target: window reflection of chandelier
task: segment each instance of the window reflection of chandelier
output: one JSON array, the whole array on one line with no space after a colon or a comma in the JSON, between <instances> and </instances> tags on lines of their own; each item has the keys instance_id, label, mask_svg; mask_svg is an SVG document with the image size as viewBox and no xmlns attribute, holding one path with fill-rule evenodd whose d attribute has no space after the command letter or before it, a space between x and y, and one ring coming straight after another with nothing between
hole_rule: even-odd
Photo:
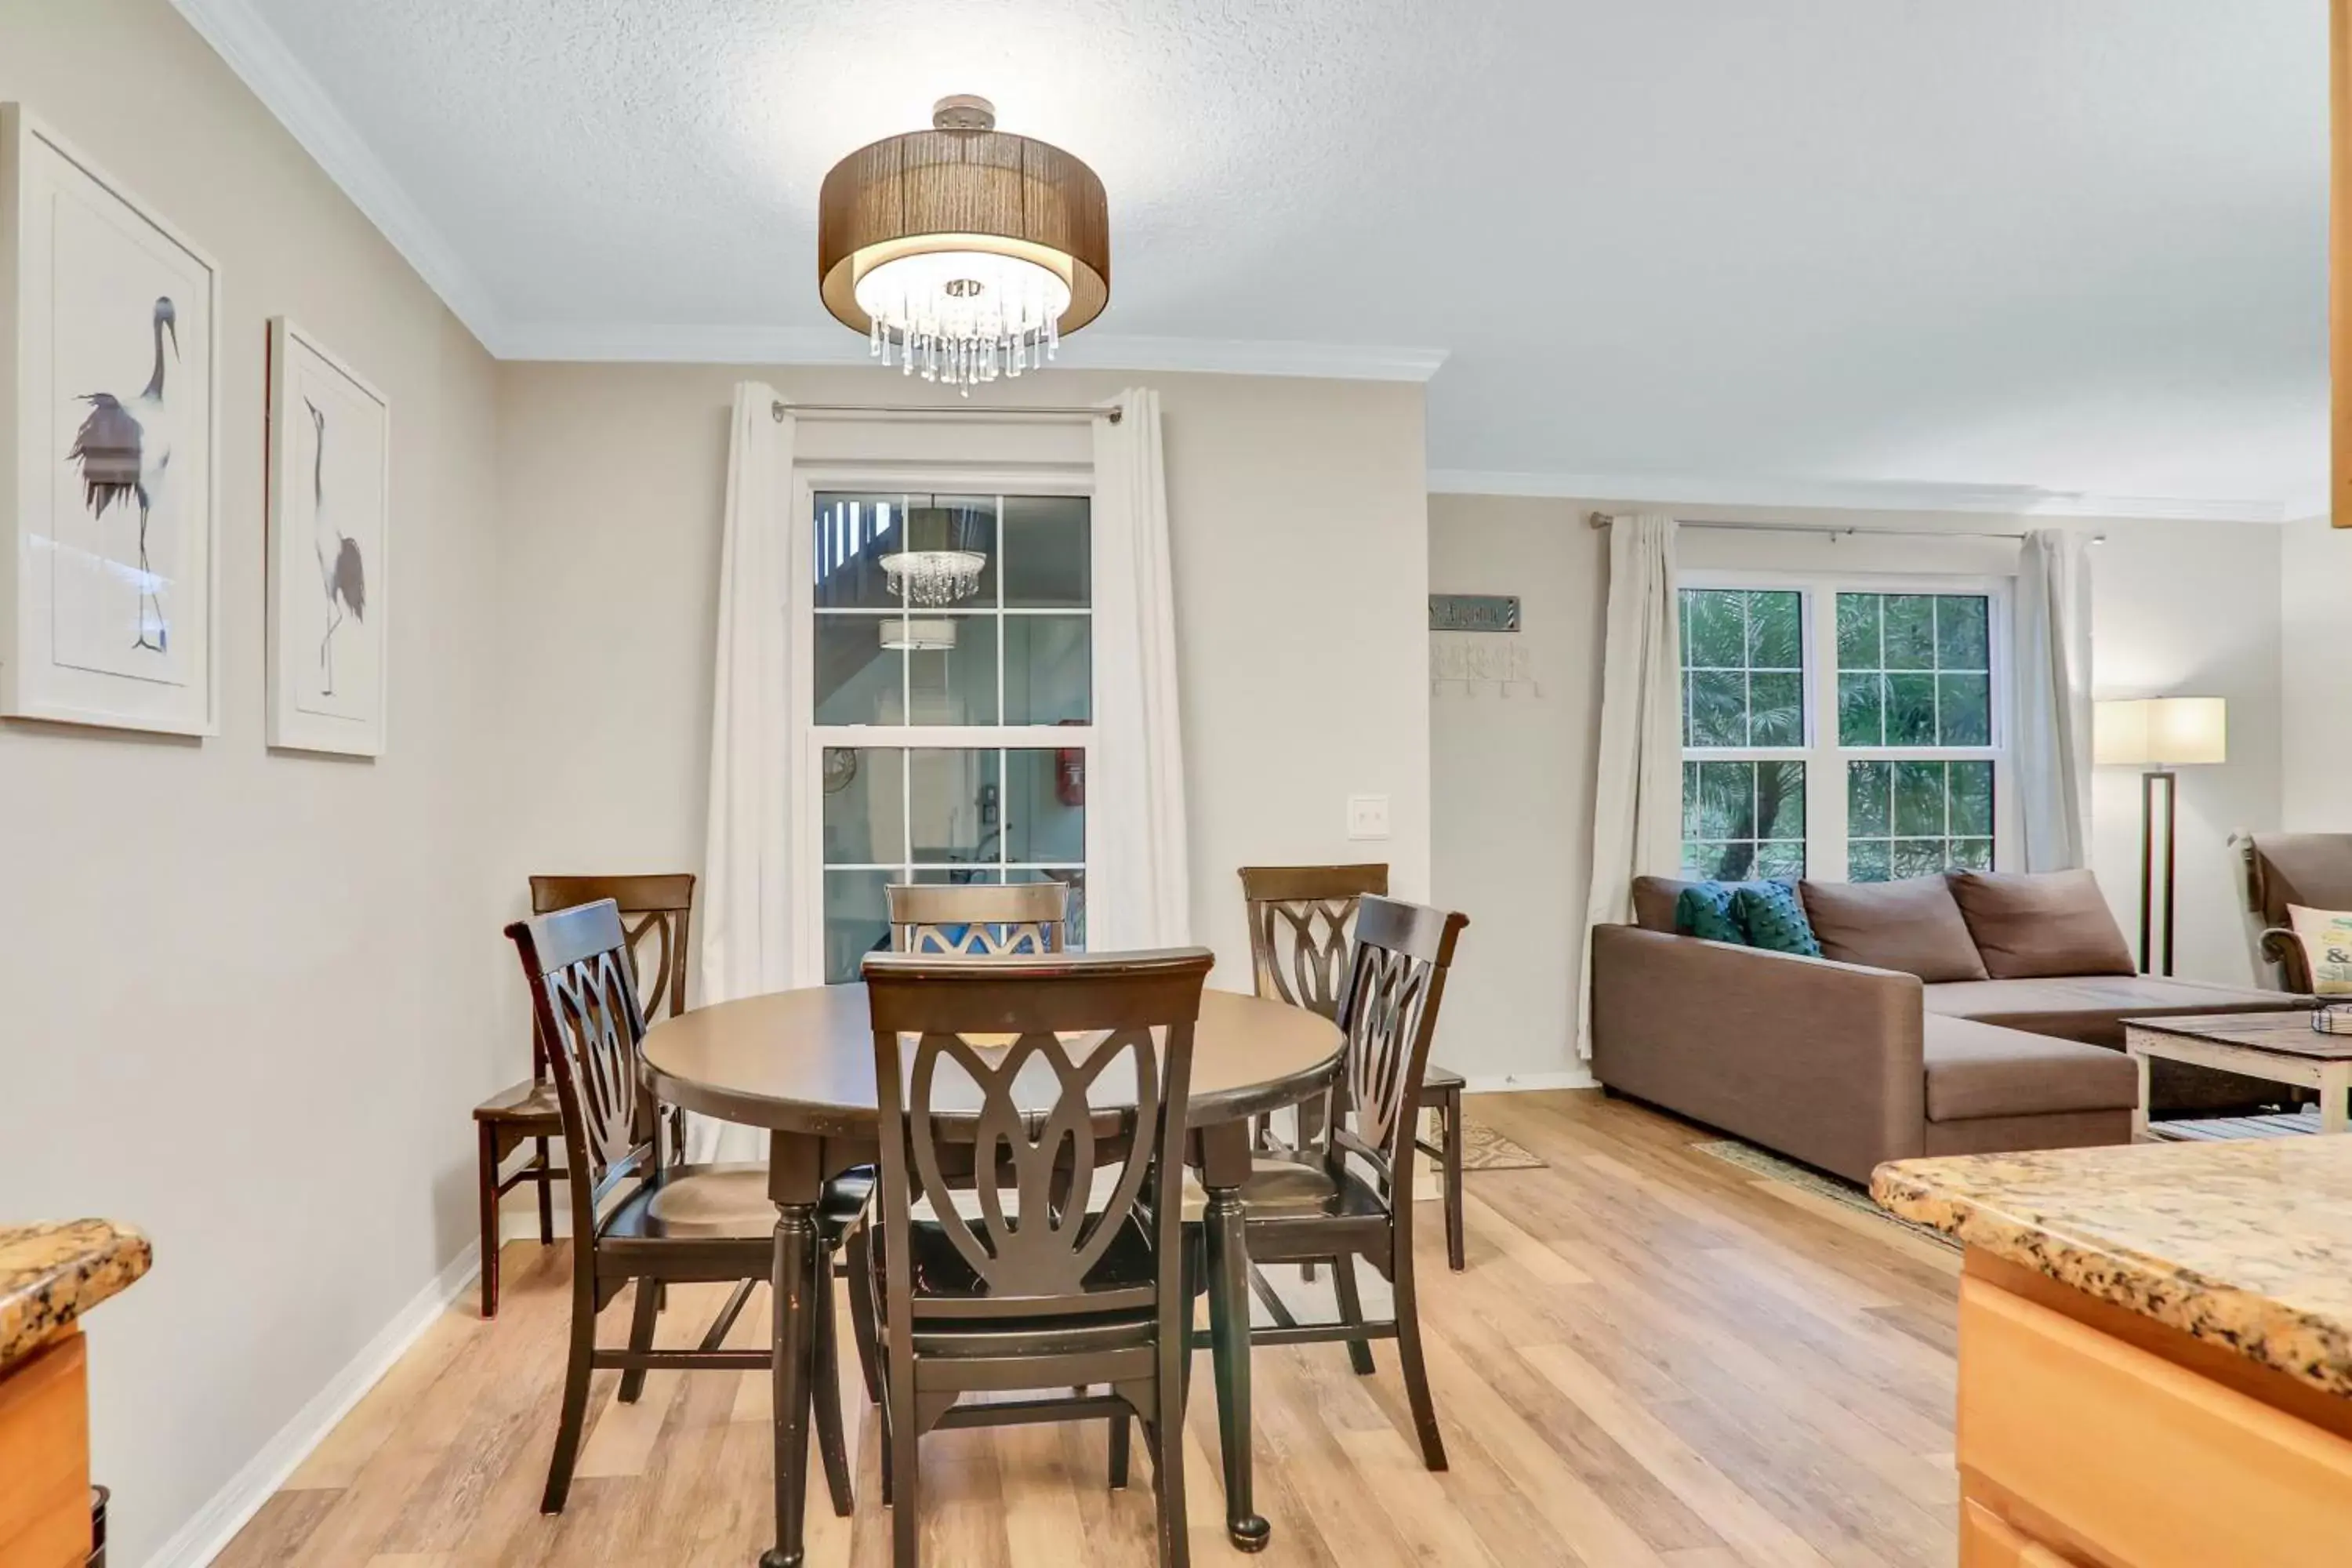
<instances>
[{"instance_id":1,"label":"window reflection of chandelier","mask_svg":"<svg viewBox=\"0 0 2352 1568\"><path fill-rule=\"evenodd\" d=\"M881 647L893 651L953 651L958 644L958 628L955 619L945 617L893 616L882 620L879 636Z\"/></svg>"},{"instance_id":2,"label":"window reflection of chandelier","mask_svg":"<svg viewBox=\"0 0 2352 1568\"><path fill-rule=\"evenodd\" d=\"M819 266L822 300L836 320L866 335L874 358L961 389L1043 367L1055 355L1060 336L1087 325L1103 310L1108 296L1108 224L1103 184L1085 163L1048 143L994 131L994 110L985 99L957 95L934 106L934 129L887 138L849 154L826 175L819 197Z\"/></svg>"},{"instance_id":3,"label":"window reflection of chandelier","mask_svg":"<svg viewBox=\"0 0 2352 1568\"><path fill-rule=\"evenodd\" d=\"M972 596L988 560L982 549L984 519L969 507L915 506L906 511L900 548L879 558L889 589L908 605L929 608L944 606Z\"/></svg>"}]
</instances>

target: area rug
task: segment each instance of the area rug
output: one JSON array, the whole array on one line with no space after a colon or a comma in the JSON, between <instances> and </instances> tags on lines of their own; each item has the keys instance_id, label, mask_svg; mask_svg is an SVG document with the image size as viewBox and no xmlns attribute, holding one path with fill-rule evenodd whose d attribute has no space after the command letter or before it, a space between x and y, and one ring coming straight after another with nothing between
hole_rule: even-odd
<instances>
[{"instance_id":1,"label":"area rug","mask_svg":"<svg viewBox=\"0 0 2352 1568\"><path fill-rule=\"evenodd\" d=\"M1465 1118L1463 1126L1463 1167L1465 1173L1472 1172L1544 1168L1548 1163L1491 1127Z\"/></svg>"},{"instance_id":2,"label":"area rug","mask_svg":"<svg viewBox=\"0 0 2352 1568\"><path fill-rule=\"evenodd\" d=\"M1881 1208L1864 1188L1790 1162L1739 1140L1696 1142L1692 1149L1748 1172L1804 1191L1913 1234L1953 1251L1961 1249L1957 1239L1938 1230L1905 1220Z\"/></svg>"}]
</instances>

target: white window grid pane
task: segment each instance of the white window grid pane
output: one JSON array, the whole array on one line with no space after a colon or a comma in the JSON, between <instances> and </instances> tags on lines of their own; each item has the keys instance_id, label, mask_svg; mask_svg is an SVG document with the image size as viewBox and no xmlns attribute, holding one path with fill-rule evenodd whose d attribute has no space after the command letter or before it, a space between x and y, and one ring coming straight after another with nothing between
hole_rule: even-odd
<instances>
[{"instance_id":1,"label":"white window grid pane","mask_svg":"<svg viewBox=\"0 0 2352 1568\"><path fill-rule=\"evenodd\" d=\"M1736 751L1761 754L1777 752L1801 752L1803 746L1785 747L1755 746L1755 677L1759 675L1792 675L1798 678L1801 734L1806 732L1810 706L1806 690L1804 658L1808 608L1801 591L1768 588L1679 588L1680 605L1686 609L1692 595L1703 594L1735 594L1739 609L1742 663L1736 665L1704 665L1684 662L1681 679L1684 721L1682 726L1685 752L1706 755ZM1742 701L1742 743L1736 746L1702 746L1694 742L1696 675L1740 675ZM1759 594L1792 594L1799 601L1799 662L1793 665L1757 664L1747 657L1753 643L1755 599ZM1684 642L1688 644L1685 615Z\"/></svg>"},{"instance_id":2,"label":"white window grid pane","mask_svg":"<svg viewBox=\"0 0 2352 1568\"><path fill-rule=\"evenodd\" d=\"M1769 574L1746 580L1707 575L1676 585L1681 593L1740 593L1743 654L1752 617L1746 594L1792 591L1801 595L1805 742L1798 746L1702 746L1692 743L1692 674L1717 666L1685 666L1682 683L1685 711L1683 754L1688 762L1794 760L1806 764L1807 863L1812 875L1835 877L1846 864L1849 845L1906 845L1916 839L1885 834L1849 838L1846 828L1849 803L1843 765L1850 761L1983 763L1989 768L1991 790L1986 831L1958 832L1948 767L1943 837L1928 840L1945 847L1986 846L1995 866L2007 866L2005 847L2016 830L2007 774L2007 692L2002 651L2008 623L2008 601L1997 585L1885 583L1831 577L1798 579ZM1902 595L1930 600L1927 632L1934 645L1923 670L1933 685L1937 737L1945 731L1943 676L1978 676L1985 680L1987 735L1981 744L1885 745L1885 691L1880 689L1878 745L1845 745L1840 722L1841 674L1885 675L1885 601ZM1873 669L1843 667L1835 606L1841 593L1869 596L1880 605ZM1954 661L1948 652L1948 613L1969 600L1982 621L1982 658ZM1753 676L1742 685L1748 710L1747 735L1753 740ZM1697 652L1685 635L1684 647Z\"/></svg>"},{"instance_id":3,"label":"white window grid pane","mask_svg":"<svg viewBox=\"0 0 2352 1568\"><path fill-rule=\"evenodd\" d=\"M1843 742L1843 677L1866 674L1878 681L1878 748L1885 748L1891 696L1889 677L1898 675L1926 676L1930 681L1935 744L1926 749L1946 751L1940 741L1945 732L1942 677L1946 675L1978 675L1988 680L1988 728L1990 724L1991 596L1979 593L1947 593L1840 589L1836 599L1866 598L1876 601L1877 654L1874 665L1851 670L1843 666L1838 646L1830 650L1836 662L1833 674L1839 691L1839 736L1842 749L1866 749ZM1896 597L1925 597L1930 601L1930 664L1927 668L1891 669L1886 652L1887 604ZM1948 606L1964 601L1979 604L1985 630L1986 659L1982 665L1947 665L1944 661L1944 618Z\"/></svg>"}]
</instances>

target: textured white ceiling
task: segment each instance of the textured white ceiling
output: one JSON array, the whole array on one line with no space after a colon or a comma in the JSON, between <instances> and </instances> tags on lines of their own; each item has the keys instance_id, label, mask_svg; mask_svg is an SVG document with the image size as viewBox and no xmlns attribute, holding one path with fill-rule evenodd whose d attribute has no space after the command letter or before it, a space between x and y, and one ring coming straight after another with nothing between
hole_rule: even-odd
<instances>
[{"instance_id":1,"label":"textured white ceiling","mask_svg":"<svg viewBox=\"0 0 2352 1568\"><path fill-rule=\"evenodd\" d=\"M1098 169L1113 199L1114 292L1099 340L1252 340L1446 351L1428 398L1430 465L1533 489L1606 479L1620 488L1922 487L2294 502L2325 489L2326 9L2324 0L178 0L194 16L262 20L362 142L516 349L724 342L736 331L831 345L814 288L813 205L826 167L863 142L922 124L936 96L974 90L996 100L1003 127L1063 144Z\"/></svg>"}]
</instances>

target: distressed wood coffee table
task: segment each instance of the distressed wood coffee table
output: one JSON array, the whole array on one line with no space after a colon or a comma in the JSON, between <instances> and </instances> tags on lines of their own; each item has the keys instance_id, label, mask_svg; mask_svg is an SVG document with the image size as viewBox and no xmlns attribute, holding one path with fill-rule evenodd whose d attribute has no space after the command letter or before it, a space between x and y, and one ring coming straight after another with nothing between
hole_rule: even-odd
<instances>
[{"instance_id":1,"label":"distressed wood coffee table","mask_svg":"<svg viewBox=\"0 0 2352 1568\"><path fill-rule=\"evenodd\" d=\"M2352 1037L2314 1031L2305 1012L2272 1012L2126 1020L2126 1049L2138 1065L2140 1089L2133 1121L2136 1139L2149 1137L2149 1061L2156 1058L2190 1063L2278 1083L2315 1089L2320 1096L2319 1117L2291 1116L2227 1119L2191 1137L2273 1136L2313 1132L2340 1134L2352 1130L2352 1116L2347 1116L2347 1096L2352 1096Z\"/></svg>"}]
</instances>

